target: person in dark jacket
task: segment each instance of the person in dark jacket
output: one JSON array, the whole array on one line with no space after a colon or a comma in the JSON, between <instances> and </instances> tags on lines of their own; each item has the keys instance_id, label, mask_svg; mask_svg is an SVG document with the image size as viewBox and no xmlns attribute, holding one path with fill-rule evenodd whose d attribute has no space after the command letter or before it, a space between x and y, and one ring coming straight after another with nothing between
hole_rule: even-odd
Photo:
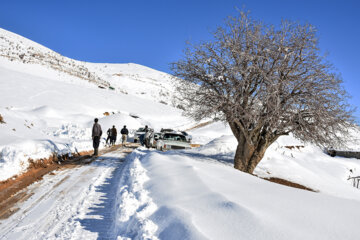
<instances>
[{"instance_id":1,"label":"person in dark jacket","mask_svg":"<svg viewBox=\"0 0 360 240\"><path fill-rule=\"evenodd\" d=\"M115 126L114 124L111 130L111 135L110 144L113 145L115 144L117 137L117 128L116 130Z\"/></svg>"},{"instance_id":2,"label":"person in dark jacket","mask_svg":"<svg viewBox=\"0 0 360 240\"><path fill-rule=\"evenodd\" d=\"M107 131L107 136L106 143L107 145L110 140L111 142L111 131L110 127Z\"/></svg>"},{"instance_id":3,"label":"person in dark jacket","mask_svg":"<svg viewBox=\"0 0 360 240\"><path fill-rule=\"evenodd\" d=\"M148 126L146 125L144 129L144 131L145 133L139 136L140 143L143 147L145 143L145 136L149 130Z\"/></svg>"},{"instance_id":4,"label":"person in dark jacket","mask_svg":"<svg viewBox=\"0 0 360 240\"><path fill-rule=\"evenodd\" d=\"M127 137L129 132L127 128L126 129L126 125L125 124L123 128L122 128L120 133L122 134L122 144L124 147L127 141Z\"/></svg>"},{"instance_id":5,"label":"person in dark jacket","mask_svg":"<svg viewBox=\"0 0 360 240\"><path fill-rule=\"evenodd\" d=\"M98 150L100 142L100 138L102 134L102 130L97 118L95 118L92 130L92 136L94 152L93 156L98 156Z\"/></svg>"}]
</instances>

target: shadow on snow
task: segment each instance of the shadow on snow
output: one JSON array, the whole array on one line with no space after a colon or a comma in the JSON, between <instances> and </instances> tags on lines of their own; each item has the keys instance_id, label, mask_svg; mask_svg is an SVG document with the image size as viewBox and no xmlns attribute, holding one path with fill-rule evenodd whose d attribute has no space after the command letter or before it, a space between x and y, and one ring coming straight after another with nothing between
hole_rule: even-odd
<instances>
[{"instance_id":1,"label":"shadow on snow","mask_svg":"<svg viewBox=\"0 0 360 240\"><path fill-rule=\"evenodd\" d=\"M99 195L98 201L95 200L96 203L91 205L84 219L75 219L79 221L82 227L87 230L94 233L98 233L98 239L112 239L116 238L114 235L114 230L116 214L116 196L118 185L123 167L123 163L126 157L121 158L111 157L100 157L92 164L99 166L112 166L116 168L113 171L105 180L101 185L96 186L96 191Z\"/></svg>"},{"instance_id":2,"label":"shadow on snow","mask_svg":"<svg viewBox=\"0 0 360 240\"><path fill-rule=\"evenodd\" d=\"M199 161L215 162L227 165L233 165L234 163L234 154L232 153L225 153L209 154L205 154L197 152L193 150L182 150L178 151L174 150L175 151L169 151L164 154L171 155L181 155L192 158Z\"/></svg>"}]
</instances>

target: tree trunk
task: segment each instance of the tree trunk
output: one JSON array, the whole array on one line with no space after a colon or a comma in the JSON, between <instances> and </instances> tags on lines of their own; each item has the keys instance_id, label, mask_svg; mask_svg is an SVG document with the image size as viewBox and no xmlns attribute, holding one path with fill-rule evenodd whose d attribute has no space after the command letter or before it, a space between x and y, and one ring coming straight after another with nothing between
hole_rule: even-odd
<instances>
[{"instance_id":1,"label":"tree trunk","mask_svg":"<svg viewBox=\"0 0 360 240\"><path fill-rule=\"evenodd\" d=\"M234 168L235 168L241 171L249 173L253 173L256 167L263 157L267 148L278 138L278 136L274 137L269 136L266 131L258 132L257 136L255 139L254 145L250 143L244 133L235 123L230 121L229 124L232 131L238 142L238 144L235 155L234 162Z\"/></svg>"},{"instance_id":2,"label":"tree trunk","mask_svg":"<svg viewBox=\"0 0 360 240\"><path fill-rule=\"evenodd\" d=\"M263 157L268 146L265 141L260 141L257 146L252 146L254 145L249 144L245 141L239 141L238 144L234 160L234 168L247 173L253 173L256 167Z\"/></svg>"}]
</instances>

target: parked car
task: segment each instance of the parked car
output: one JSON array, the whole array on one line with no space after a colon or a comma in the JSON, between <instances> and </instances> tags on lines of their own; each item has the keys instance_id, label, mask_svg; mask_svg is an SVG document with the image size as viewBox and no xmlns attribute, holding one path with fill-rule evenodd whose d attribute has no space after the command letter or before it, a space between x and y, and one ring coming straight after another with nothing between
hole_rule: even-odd
<instances>
[{"instance_id":1,"label":"parked car","mask_svg":"<svg viewBox=\"0 0 360 240\"><path fill-rule=\"evenodd\" d=\"M162 128L160 132L163 133L170 132L174 133L178 133L184 135L186 139L189 143L192 141L192 136L187 133L188 132L182 131L176 131L172 129L166 128Z\"/></svg>"},{"instance_id":2,"label":"parked car","mask_svg":"<svg viewBox=\"0 0 360 240\"><path fill-rule=\"evenodd\" d=\"M149 140L145 142L149 145L146 146L149 148L156 148L157 146L157 142L160 138L162 134L163 133L155 132L151 132L150 137L149 135Z\"/></svg>"},{"instance_id":3,"label":"parked car","mask_svg":"<svg viewBox=\"0 0 360 240\"><path fill-rule=\"evenodd\" d=\"M187 142L186 138L183 134L171 132L166 132L162 134L158 141L157 139L156 147L157 149L163 151L173 149L190 149L191 147L189 142Z\"/></svg>"}]
</instances>

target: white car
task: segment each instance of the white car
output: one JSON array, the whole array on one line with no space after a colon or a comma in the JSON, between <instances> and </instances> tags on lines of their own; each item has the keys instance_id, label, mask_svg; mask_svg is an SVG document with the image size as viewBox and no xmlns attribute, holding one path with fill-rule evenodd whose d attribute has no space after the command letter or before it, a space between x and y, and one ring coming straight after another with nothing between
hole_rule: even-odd
<instances>
[{"instance_id":1,"label":"white car","mask_svg":"<svg viewBox=\"0 0 360 240\"><path fill-rule=\"evenodd\" d=\"M150 137L149 135L149 139L147 142L145 138L145 143L148 148L156 148L157 146L157 142L160 138L162 134L163 133L155 132L151 132Z\"/></svg>"},{"instance_id":2,"label":"white car","mask_svg":"<svg viewBox=\"0 0 360 240\"><path fill-rule=\"evenodd\" d=\"M161 136L158 141L157 139L156 147L157 149L162 151L178 149L189 149L191 148L190 144L187 140L185 136L183 134L170 132L166 132L161 135Z\"/></svg>"},{"instance_id":3,"label":"white car","mask_svg":"<svg viewBox=\"0 0 360 240\"><path fill-rule=\"evenodd\" d=\"M184 135L186 139L190 144L192 140L192 136L190 135L185 131L179 131L181 130L176 131L172 129L166 129L162 128L160 132L164 134L164 133L168 132L177 133Z\"/></svg>"}]
</instances>

